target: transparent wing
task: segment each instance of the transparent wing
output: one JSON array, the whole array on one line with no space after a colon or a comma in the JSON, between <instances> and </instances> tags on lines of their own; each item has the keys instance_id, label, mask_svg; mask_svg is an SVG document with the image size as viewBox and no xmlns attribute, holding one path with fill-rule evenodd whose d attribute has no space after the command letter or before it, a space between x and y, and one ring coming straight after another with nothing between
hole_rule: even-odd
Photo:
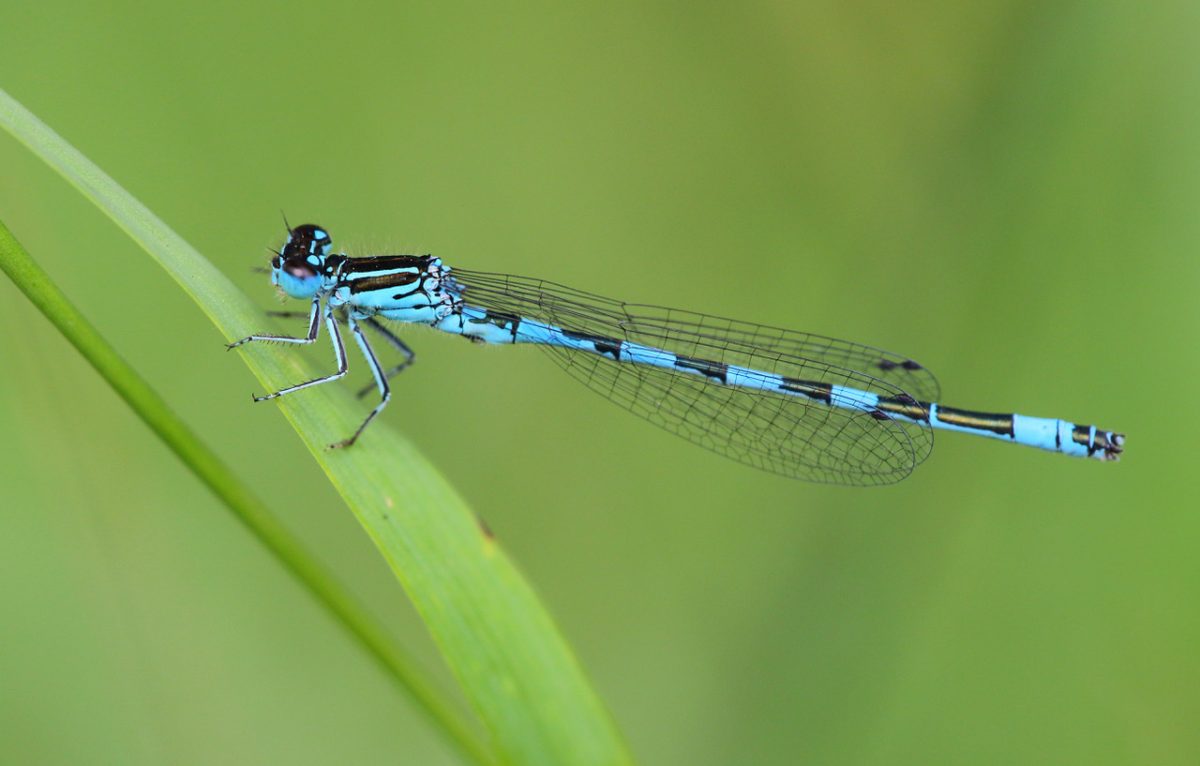
<instances>
[{"instance_id":1,"label":"transparent wing","mask_svg":"<svg viewBox=\"0 0 1200 766\"><path fill-rule=\"evenodd\" d=\"M718 453L761 469L810 481L856 485L892 483L903 478L930 453L933 437L927 424L909 424L881 416L877 411L828 406L799 396L721 384L707 377L673 369L618 362L607 356L547 345L540 347L585 385L655 424ZM625 303L537 279L454 269L451 284L467 303L498 313L534 319L573 332L638 343L692 359L761 371L764 382L778 375L812 383L844 386L893 398L936 402L940 390L932 374L906 357L850 342L686 311Z\"/></svg>"}]
</instances>

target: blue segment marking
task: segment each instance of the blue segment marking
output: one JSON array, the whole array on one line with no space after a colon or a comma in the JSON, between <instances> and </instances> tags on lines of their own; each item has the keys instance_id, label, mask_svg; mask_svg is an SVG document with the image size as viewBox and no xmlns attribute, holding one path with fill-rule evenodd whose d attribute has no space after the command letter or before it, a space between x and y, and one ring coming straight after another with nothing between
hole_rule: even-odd
<instances>
[{"instance_id":1,"label":"blue segment marking","mask_svg":"<svg viewBox=\"0 0 1200 766\"><path fill-rule=\"evenodd\" d=\"M879 403L879 394L863 391L843 385L833 385L831 395L831 402L833 406L870 411L875 410Z\"/></svg>"}]
</instances>

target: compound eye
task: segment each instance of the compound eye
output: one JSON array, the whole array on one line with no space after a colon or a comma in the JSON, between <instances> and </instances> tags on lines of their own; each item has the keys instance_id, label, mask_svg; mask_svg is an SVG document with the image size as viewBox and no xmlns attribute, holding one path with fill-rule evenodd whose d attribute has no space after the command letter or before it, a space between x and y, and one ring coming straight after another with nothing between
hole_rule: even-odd
<instances>
[{"instance_id":1,"label":"compound eye","mask_svg":"<svg viewBox=\"0 0 1200 766\"><path fill-rule=\"evenodd\" d=\"M305 260L289 259L284 268L287 273L294 277L302 279L316 276L317 272L313 265L309 263Z\"/></svg>"},{"instance_id":2,"label":"compound eye","mask_svg":"<svg viewBox=\"0 0 1200 766\"><path fill-rule=\"evenodd\" d=\"M283 250L285 256L313 255L322 256L328 255L332 248L332 242L329 233L320 226L312 224L302 224L290 230L288 239Z\"/></svg>"},{"instance_id":3,"label":"compound eye","mask_svg":"<svg viewBox=\"0 0 1200 766\"><path fill-rule=\"evenodd\" d=\"M277 269L281 267L282 263L282 259L280 256L276 256L271 259L271 264L272 268Z\"/></svg>"}]
</instances>

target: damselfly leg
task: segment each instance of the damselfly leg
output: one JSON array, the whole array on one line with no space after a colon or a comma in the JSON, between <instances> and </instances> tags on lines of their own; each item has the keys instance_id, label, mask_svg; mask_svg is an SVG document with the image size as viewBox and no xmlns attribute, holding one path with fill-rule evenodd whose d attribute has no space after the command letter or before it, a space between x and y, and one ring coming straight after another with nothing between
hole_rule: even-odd
<instances>
[{"instance_id":1,"label":"damselfly leg","mask_svg":"<svg viewBox=\"0 0 1200 766\"><path fill-rule=\"evenodd\" d=\"M367 426L385 407L390 399L390 387L387 382L387 378L374 352L362 331L352 312L347 315L348 324L364 356L371 368L371 372L381 396L381 400L372 410L354 433L348 438L332 445L331 448L339 448L351 446Z\"/></svg>"},{"instance_id":2,"label":"damselfly leg","mask_svg":"<svg viewBox=\"0 0 1200 766\"><path fill-rule=\"evenodd\" d=\"M314 297L309 315L310 322L307 336L301 337L270 335L252 335L226 345L226 348L230 350L252 341L257 341L300 344L311 344L318 338L320 322L320 297ZM287 314L293 316L304 316L298 312L278 312L282 314Z\"/></svg>"},{"instance_id":3,"label":"damselfly leg","mask_svg":"<svg viewBox=\"0 0 1200 766\"><path fill-rule=\"evenodd\" d=\"M384 377L389 380L412 365L415 361L415 353L399 338L383 325L373 318L366 318L363 322L371 327L404 356L404 360L387 370ZM361 398L368 394L375 386L368 385L358 392L357 396Z\"/></svg>"},{"instance_id":4,"label":"damselfly leg","mask_svg":"<svg viewBox=\"0 0 1200 766\"><path fill-rule=\"evenodd\" d=\"M376 332L394 348L404 356L404 360L386 371L385 378L389 380L412 365L415 361L415 352L396 335L375 319L369 317L361 321ZM305 313L294 311L266 311L267 316L278 318L301 318L309 315ZM356 396L361 399L378 387L374 384L369 384L357 392ZM343 311L341 316L345 317L347 313Z\"/></svg>"},{"instance_id":5,"label":"damselfly leg","mask_svg":"<svg viewBox=\"0 0 1200 766\"><path fill-rule=\"evenodd\" d=\"M263 396L253 396L254 401L259 402L277 398L313 386L337 380L345 376L348 368L344 345L331 307L326 306L325 318L334 349L337 371L333 374L290 386ZM311 339L300 339L275 336L251 336L228 346L234 348L251 341L275 341L305 343L311 343L316 337L319 323L315 323L310 331ZM319 303L313 303L319 310Z\"/></svg>"},{"instance_id":6,"label":"damselfly leg","mask_svg":"<svg viewBox=\"0 0 1200 766\"><path fill-rule=\"evenodd\" d=\"M351 446L367 426L386 406L390 400L390 387L387 382L389 378L412 364L415 355L402 341L372 318L368 317L363 320L405 355L405 360L389 371L385 372L352 312L346 311L345 316L348 326L370 367L375 383L360 393L360 398L374 388L380 392L381 400L371 411L352 435L348 438L330 445L331 450ZM344 344L339 330L334 306L326 305L325 319L335 352L337 371L333 374L294 385L264 396L255 396L254 401L259 402L277 398L306 388L340 379L347 373L348 367ZM231 349L252 341L307 343L314 342L319 332L320 300L314 300L309 333L305 338L271 335L253 335L228 345ZM298 312L267 312L272 315L291 317L304 316Z\"/></svg>"}]
</instances>

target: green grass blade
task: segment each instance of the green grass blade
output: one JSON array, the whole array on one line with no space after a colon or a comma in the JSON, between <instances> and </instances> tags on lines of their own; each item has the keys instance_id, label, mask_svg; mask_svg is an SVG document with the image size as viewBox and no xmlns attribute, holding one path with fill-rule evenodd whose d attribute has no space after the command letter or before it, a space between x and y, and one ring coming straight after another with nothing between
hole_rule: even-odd
<instances>
[{"instance_id":1,"label":"green grass blade","mask_svg":"<svg viewBox=\"0 0 1200 766\"><path fill-rule=\"evenodd\" d=\"M385 423L374 424L365 441L351 449L328 452L324 446L342 437L361 420L363 409L342 386L330 385L278 400L284 413L400 579L477 713L486 725L503 761L522 764L616 764L630 761L625 746L560 633L530 587L502 549L480 528L475 516L430 463ZM0 124L76 186L154 257L210 317L225 339L236 339L263 328L262 311L242 294L221 273L119 185L4 92L0 90ZM276 348L249 348L242 356L267 390L317 374L295 355Z\"/></svg>"},{"instance_id":2,"label":"green grass blade","mask_svg":"<svg viewBox=\"0 0 1200 766\"><path fill-rule=\"evenodd\" d=\"M485 764L492 762L491 756L456 713L452 704L440 698L435 686L425 681L403 649L390 640L387 633L295 537L278 522L265 505L173 411L139 374L131 368L60 290L0 221L0 271L4 272L160 438L313 595L416 701L452 744L473 761Z\"/></svg>"}]
</instances>

